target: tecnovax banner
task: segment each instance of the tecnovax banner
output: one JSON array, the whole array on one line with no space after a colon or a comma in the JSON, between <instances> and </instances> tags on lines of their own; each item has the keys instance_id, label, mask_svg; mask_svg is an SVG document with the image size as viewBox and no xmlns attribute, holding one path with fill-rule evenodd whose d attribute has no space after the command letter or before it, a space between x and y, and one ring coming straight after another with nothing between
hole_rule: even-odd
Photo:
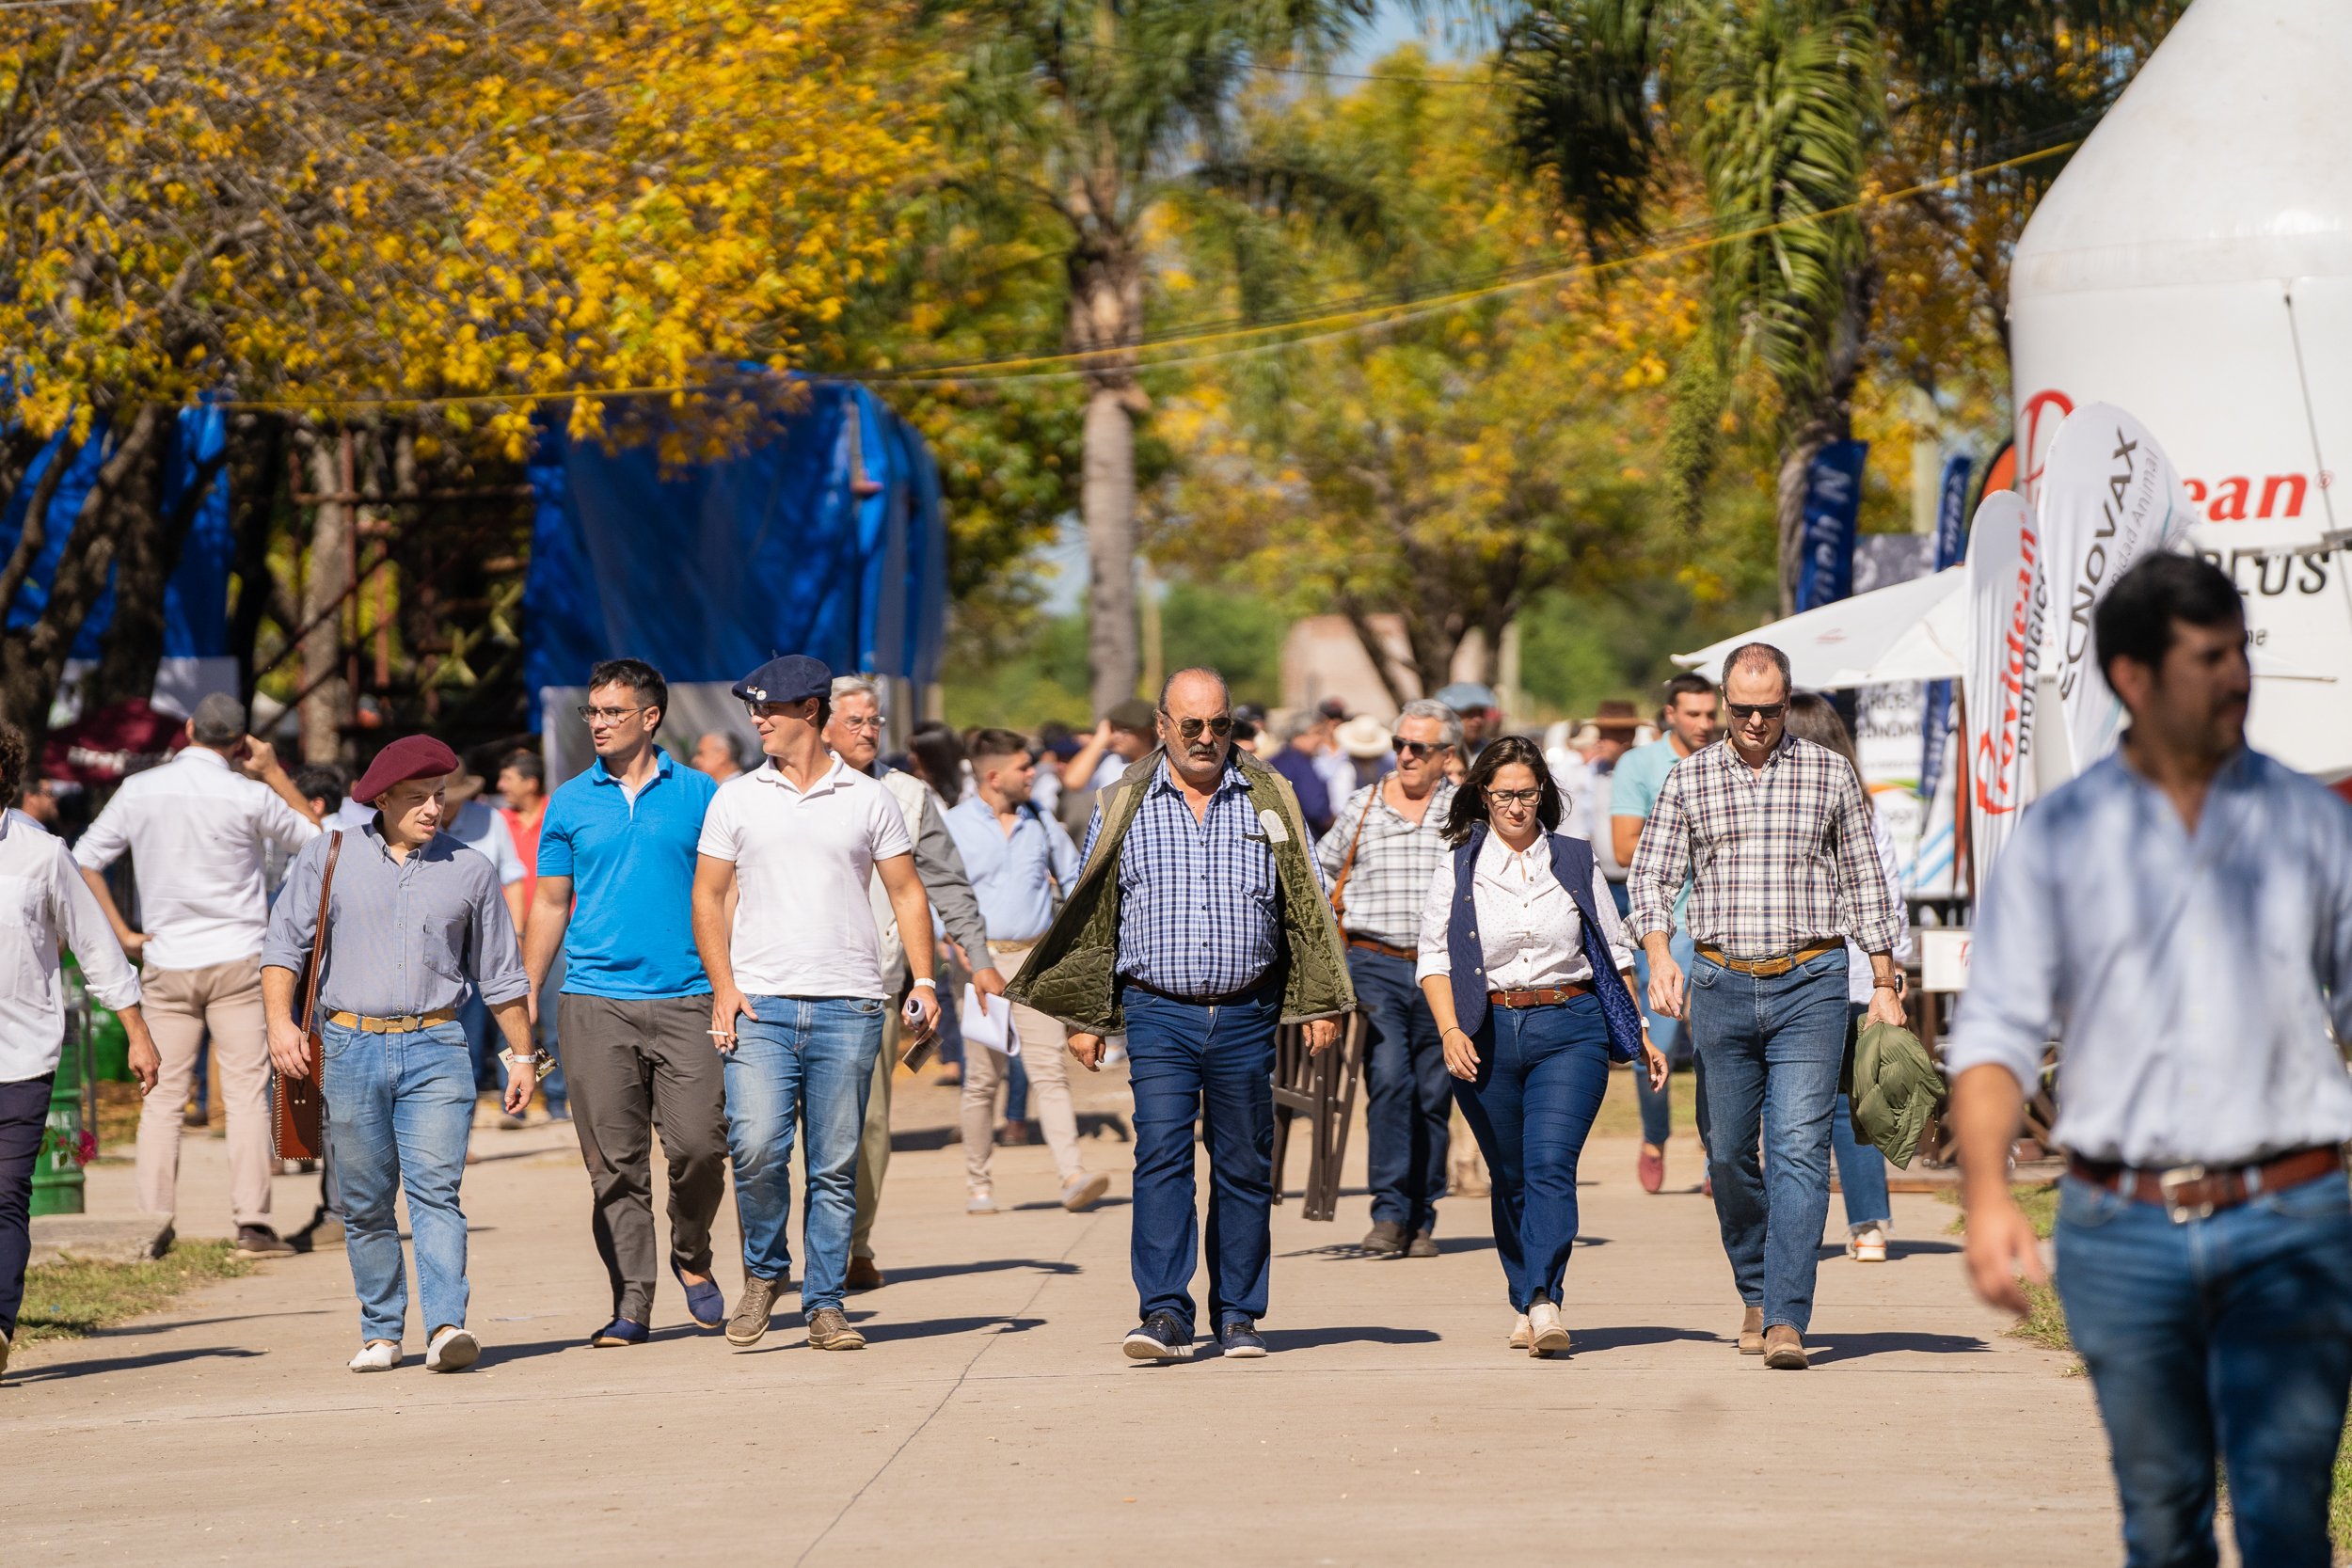
<instances>
[{"instance_id":1,"label":"tecnovax banner","mask_svg":"<svg viewBox=\"0 0 2352 1568\"><path fill-rule=\"evenodd\" d=\"M1975 886L1982 890L1991 865L2033 794L2035 773L2032 761L2036 691L2047 623L2048 594L2039 527L2032 511L2015 491L1988 492L1974 515L1966 555L1970 634L1963 690L1965 716L1963 779L1967 793Z\"/></svg>"},{"instance_id":2,"label":"tecnovax banner","mask_svg":"<svg viewBox=\"0 0 2352 1568\"><path fill-rule=\"evenodd\" d=\"M2039 521L2048 551L2045 571L2051 585L2054 643L2059 659L2057 673L2071 771L2078 775L2112 749L2124 712L2099 673L2092 622L2094 609L2117 578L2139 558L2174 546L2198 516L2177 472L2145 425L2113 404L2090 404L2069 414L2052 442L2038 489Z\"/></svg>"}]
</instances>

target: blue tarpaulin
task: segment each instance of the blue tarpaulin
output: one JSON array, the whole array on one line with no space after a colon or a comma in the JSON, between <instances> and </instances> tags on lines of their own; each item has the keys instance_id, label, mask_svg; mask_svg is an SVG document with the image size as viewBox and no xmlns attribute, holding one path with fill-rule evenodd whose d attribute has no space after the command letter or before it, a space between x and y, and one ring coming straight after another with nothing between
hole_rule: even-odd
<instances>
[{"instance_id":1,"label":"blue tarpaulin","mask_svg":"<svg viewBox=\"0 0 2352 1568\"><path fill-rule=\"evenodd\" d=\"M724 461L665 469L650 444L608 451L600 441L577 442L550 425L529 470L538 507L524 601L525 673L535 727L543 688L580 685L596 660L626 656L646 659L673 682L734 681L777 654L810 654L839 673L901 676L920 686L936 680L946 626L946 533L937 472L922 436L862 387L810 383L799 407L767 417L765 436Z\"/></svg>"},{"instance_id":2,"label":"blue tarpaulin","mask_svg":"<svg viewBox=\"0 0 2352 1568\"><path fill-rule=\"evenodd\" d=\"M225 469L216 473L210 491L193 517L177 567L166 586L164 653L165 657L216 657L228 654L228 584L235 550L230 519L228 477ZM0 518L0 561L5 561L21 537L32 493L50 464L62 460L69 464L48 507L45 543L6 618L9 628L28 626L40 618L75 519L107 454L106 421L101 416L77 448L62 431L41 450ZM203 463L218 456L226 444L225 418L217 407L183 409L170 431L161 504L167 515L181 504ZM79 659L97 659L115 608L111 567L108 581L85 618L70 657Z\"/></svg>"}]
</instances>

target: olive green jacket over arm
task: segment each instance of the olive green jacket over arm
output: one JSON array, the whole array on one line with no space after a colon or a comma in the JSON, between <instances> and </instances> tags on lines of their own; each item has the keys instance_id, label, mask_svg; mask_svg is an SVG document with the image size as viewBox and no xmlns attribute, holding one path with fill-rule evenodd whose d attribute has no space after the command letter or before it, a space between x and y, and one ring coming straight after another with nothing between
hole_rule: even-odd
<instances>
[{"instance_id":1,"label":"olive green jacket over arm","mask_svg":"<svg viewBox=\"0 0 2352 1568\"><path fill-rule=\"evenodd\" d=\"M1163 763L1164 751L1155 749L1100 794L1103 828L1057 918L1009 985L1008 995L1080 1031L1103 1036L1123 1032L1123 1016L1115 1000L1120 905L1119 867L1124 840L1141 801ZM1273 974L1283 988L1283 1023L1346 1015L1356 1004L1342 935L1310 858L1313 845L1289 782L1247 752L1234 751L1255 809L1268 830L1278 868L1279 952Z\"/></svg>"}]
</instances>

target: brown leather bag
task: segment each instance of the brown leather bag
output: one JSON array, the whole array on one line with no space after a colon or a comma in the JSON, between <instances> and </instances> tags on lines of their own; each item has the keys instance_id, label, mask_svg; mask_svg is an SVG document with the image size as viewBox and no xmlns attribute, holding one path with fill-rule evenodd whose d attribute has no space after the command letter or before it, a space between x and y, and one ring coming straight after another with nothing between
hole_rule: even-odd
<instances>
[{"instance_id":1,"label":"brown leather bag","mask_svg":"<svg viewBox=\"0 0 2352 1568\"><path fill-rule=\"evenodd\" d=\"M323 1091L323 1040L319 1029L318 994L328 926L332 879L343 834L334 832L324 873L315 931L308 961L302 1019L308 1070L294 1077L273 1070L273 1143L276 1159L320 1159L325 1153L325 1099Z\"/></svg>"}]
</instances>

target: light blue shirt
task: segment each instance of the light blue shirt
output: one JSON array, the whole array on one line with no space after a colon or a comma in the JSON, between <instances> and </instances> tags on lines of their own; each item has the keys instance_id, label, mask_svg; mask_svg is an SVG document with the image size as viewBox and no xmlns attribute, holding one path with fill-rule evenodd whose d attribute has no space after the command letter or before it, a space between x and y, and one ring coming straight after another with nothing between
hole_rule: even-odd
<instances>
[{"instance_id":1,"label":"light blue shirt","mask_svg":"<svg viewBox=\"0 0 2352 1568\"><path fill-rule=\"evenodd\" d=\"M1013 832L1005 833L994 811L975 793L943 814L943 819L956 846L992 942L1023 942L1043 935L1053 920L1055 881L1065 896L1074 886L1081 865L1076 847L1059 822L1030 808L1022 811Z\"/></svg>"},{"instance_id":2,"label":"light blue shirt","mask_svg":"<svg viewBox=\"0 0 2352 1568\"><path fill-rule=\"evenodd\" d=\"M2057 1142L2082 1157L2153 1169L2188 1164L2240 1166L2283 1151L2352 1140L2352 1081L2328 1030L2352 1040L2352 808L2320 785L2260 753L2244 749L2214 778L2192 837L2168 797L2114 753L2029 809L1996 863L1979 908L1966 990L1946 1056L1951 1073L1997 1063L2030 1088L2037 1082L2046 1040L2061 1040Z\"/></svg>"},{"instance_id":3,"label":"light blue shirt","mask_svg":"<svg viewBox=\"0 0 2352 1568\"><path fill-rule=\"evenodd\" d=\"M489 859L498 871L501 887L523 880L530 872L521 862L511 835L494 809L479 797L462 803L449 817L440 830Z\"/></svg>"},{"instance_id":4,"label":"light blue shirt","mask_svg":"<svg viewBox=\"0 0 2352 1568\"><path fill-rule=\"evenodd\" d=\"M1630 750L1618 759L1610 776L1609 816L1637 816L1646 821L1674 766L1683 758L1670 736ZM1685 926L1692 883L1687 877L1675 903L1672 917L1677 927ZM1595 831L1605 834L1613 831L1605 821Z\"/></svg>"}]
</instances>

